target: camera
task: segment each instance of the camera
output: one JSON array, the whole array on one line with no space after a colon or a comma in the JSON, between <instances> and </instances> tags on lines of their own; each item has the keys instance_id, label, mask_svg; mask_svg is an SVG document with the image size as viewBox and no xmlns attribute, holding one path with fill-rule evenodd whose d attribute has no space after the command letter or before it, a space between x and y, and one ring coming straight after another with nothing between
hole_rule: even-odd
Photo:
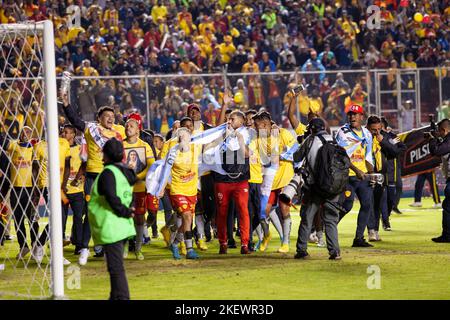
<instances>
[{"instance_id":1,"label":"camera","mask_svg":"<svg viewBox=\"0 0 450 320\"><path fill-rule=\"evenodd\" d=\"M299 84L299 85L293 88L292 91L294 95L298 95L301 91L305 90L305 87L301 84Z\"/></svg>"},{"instance_id":2,"label":"camera","mask_svg":"<svg viewBox=\"0 0 450 320\"><path fill-rule=\"evenodd\" d=\"M376 185L377 184L382 185L384 181L384 177L383 174L377 173L373 173L371 174L366 174L366 176L365 180L369 180L372 185Z\"/></svg>"},{"instance_id":3,"label":"camera","mask_svg":"<svg viewBox=\"0 0 450 320\"><path fill-rule=\"evenodd\" d=\"M430 131L424 132L424 138L428 138L430 135L434 137L436 136L437 129L436 129L437 127L433 119L435 117L431 114L428 115L428 116L430 124Z\"/></svg>"},{"instance_id":4,"label":"camera","mask_svg":"<svg viewBox=\"0 0 450 320\"><path fill-rule=\"evenodd\" d=\"M301 175L296 173L290 182L286 187L284 187L282 192L279 197L280 201L286 204L290 204L295 195L299 193L298 192L303 184L303 180Z\"/></svg>"}]
</instances>

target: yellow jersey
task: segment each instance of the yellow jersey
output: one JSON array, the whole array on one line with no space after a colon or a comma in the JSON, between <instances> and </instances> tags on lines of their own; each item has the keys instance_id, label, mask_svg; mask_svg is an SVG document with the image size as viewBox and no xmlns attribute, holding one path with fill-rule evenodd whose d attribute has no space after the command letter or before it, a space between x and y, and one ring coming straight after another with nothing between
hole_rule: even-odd
<instances>
[{"instance_id":1,"label":"yellow jersey","mask_svg":"<svg viewBox=\"0 0 450 320\"><path fill-rule=\"evenodd\" d=\"M176 157L171 171L172 177L170 188L170 195L176 195L193 196L197 195L198 175L198 159L200 148L192 144L190 146L190 150L186 152L181 152L179 149L176 153Z\"/></svg>"},{"instance_id":2,"label":"yellow jersey","mask_svg":"<svg viewBox=\"0 0 450 320\"><path fill-rule=\"evenodd\" d=\"M84 192L84 185L81 180L77 186L72 186L71 184L75 178L81 166L82 162L80 155L81 147L80 145L74 145L70 147L70 173L66 188L67 188L67 194L71 194L80 193Z\"/></svg>"},{"instance_id":3,"label":"yellow jersey","mask_svg":"<svg viewBox=\"0 0 450 320\"><path fill-rule=\"evenodd\" d=\"M11 161L10 174L11 183L13 187L33 187L33 183L32 178L33 175L32 170L33 148L30 143L20 143L16 141L10 141L7 151L9 152Z\"/></svg>"},{"instance_id":4,"label":"yellow jersey","mask_svg":"<svg viewBox=\"0 0 450 320\"><path fill-rule=\"evenodd\" d=\"M103 155L102 150L97 144L91 134L87 125L84 133L87 146L88 156L87 163L86 172L91 173L100 173L103 169ZM117 125L113 125L112 129L108 129L101 127L99 124L98 126L102 136L110 139L114 137L122 141L125 134L125 130L123 126Z\"/></svg>"},{"instance_id":5,"label":"yellow jersey","mask_svg":"<svg viewBox=\"0 0 450 320\"><path fill-rule=\"evenodd\" d=\"M272 186L272 190L280 189L286 186L292 179L294 175L294 170L292 162L281 160L280 158L279 168L275 176ZM286 151L296 143L296 139L287 129L281 128L279 138L279 155Z\"/></svg>"},{"instance_id":6,"label":"yellow jersey","mask_svg":"<svg viewBox=\"0 0 450 320\"><path fill-rule=\"evenodd\" d=\"M34 145L34 150L35 156L34 160L39 162L39 170L37 184L38 188L44 188L48 186L48 157L47 141L43 140ZM71 156L70 151L70 146L67 140L59 137L59 151L60 173L60 183L64 182L63 181L63 177L65 165L65 160Z\"/></svg>"},{"instance_id":7,"label":"yellow jersey","mask_svg":"<svg viewBox=\"0 0 450 320\"><path fill-rule=\"evenodd\" d=\"M258 140L254 139L250 142L249 147L250 155L249 159L250 167L250 178L249 183L261 184L263 181L262 166L260 158L260 156L258 148Z\"/></svg>"},{"instance_id":8,"label":"yellow jersey","mask_svg":"<svg viewBox=\"0 0 450 320\"><path fill-rule=\"evenodd\" d=\"M9 139L15 140L19 139L19 136L22 129L24 125L24 116L22 113L12 114L8 112L4 112L3 115L3 122L4 120L3 126L0 126L0 127L2 134L5 130Z\"/></svg>"},{"instance_id":9,"label":"yellow jersey","mask_svg":"<svg viewBox=\"0 0 450 320\"><path fill-rule=\"evenodd\" d=\"M155 158L150 146L147 143L140 139L137 139L137 142L132 144L125 140L123 144L125 151L126 159L126 163L128 167L134 170L136 174L138 180L134 186L133 191L136 192L146 192L145 181L147 172L151 165L155 162Z\"/></svg>"}]
</instances>

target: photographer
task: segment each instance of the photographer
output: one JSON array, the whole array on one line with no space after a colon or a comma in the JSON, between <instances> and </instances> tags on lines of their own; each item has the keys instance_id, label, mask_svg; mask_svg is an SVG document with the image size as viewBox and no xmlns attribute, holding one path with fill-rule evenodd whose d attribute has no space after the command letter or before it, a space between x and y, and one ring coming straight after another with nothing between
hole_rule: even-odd
<instances>
[{"instance_id":1,"label":"photographer","mask_svg":"<svg viewBox=\"0 0 450 320\"><path fill-rule=\"evenodd\" d=\"M298 151L294 152L294 162L304 161L303 170L303 178L305 182L304 189L304 193L301 214L301 222L298 233L296 248L297 252L295 256L296 259L303 259L308 257L307 246L312 224L315 216L320 207L325 207L322 211L322 217L325 227L327 247L329 252L329 260L341 260L340 252L337 227L339 216L338 210L326 204L330 203L337 203L339 199L339 195L328 201L324 198L319 196L318 193L313 191L314 179L313 167L316 162L318 153L326 141L333 141L333 137L325 131L325 122L320 118L314 118L309 122L308 127L311 134L304 142Z\"/></svg>"},{"instance_id":2,"label":"photographer","mask_svg":"<svg viewBox=\"0 0 450 320\"><path fill-rule=\"evenodd\" d=\"M374 172L382 174L384 178L382 184L375 184L373 198L373 210L370 215L368 224L369 234L369 241L381 241L378 233L379 229L380 214L381 214L383 225L390 228L389 219L389 215L387 199L387 186L389 182L388 171L388 159L395 159L400 154L403 149L404 144L396 140L390 139L388 133L382 130L382 126L381 119L376 116L370 116L367 121L367 128L372 135L373 139L372 151L374 164Z\"/></svg>"},{"instance_id":3,"label":"photographer","mask_svg":"<svg viewBox=\"0 0 450 320\"><path fill-rule=\"evenodd\" d=\"M442 235L431 240L438 243L450 243L450 177L449 173L450 165L450 119L443 119L438 124L438 128L437 132L427 134L429 139L431 139L429 143L431 154L442 157L442 167L444 175L446 179L446 186L444 192L445 198L442 204L443 211L442 228Z\"/></svg>"}]
</instances>

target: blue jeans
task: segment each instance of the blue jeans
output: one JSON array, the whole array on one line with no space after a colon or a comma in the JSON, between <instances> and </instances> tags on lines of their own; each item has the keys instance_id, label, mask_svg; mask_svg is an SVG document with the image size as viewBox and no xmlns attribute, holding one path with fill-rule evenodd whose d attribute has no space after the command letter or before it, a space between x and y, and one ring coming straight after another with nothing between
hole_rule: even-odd
<instances>
[{"instance_id":1,"label":"blue jeans","mask_svg":"<svg viewBox=\"0 0 450 320\"><path fill-rule=\"evenodd\" d=\"M445 190L444 189L445 198L442 204L443 210L442 229L443 227L442 236L450 239L450 179L447 179Z\"/></svg>"},{"instance_id":2,"label":"blue jeans","mask_svg":"<svg viewBox=\"0 0 450 320\"><path fill-rule=\"evenodd\" d=\"M84 193L80 192L81 193L67 194L70 206L73 212L73 218L72 233L71 242L75 245L77 249L88 248L91 235L90 232L90 228L88 219L87 208L84 197ZM63 210L67 216L68 209L69 205L63 205Z\"/></svg>"},{"instance_id":3,"label":"blue jeans","mask_svg":"<svg viewBox=\"0 0 450 320\"><path fill-rule=\"evenodd\" d=\"M373 191L373 209L370 216L368 225L368 229L371 230L379 231L380 215L384 221L388 221L389 217L388 213L387 196L387 187L385 186L376 185Z\"/></svg>"},{"instance_id":4,"label":"blue jeans","mask_svg":"<svg viewBox=\"0 0 450 320\"><path fill-rule=\"evenodd\" d=\"M351 176L353 177L349 177L349 182L347 186L346 190L351 192L350 196L345 198L343 205L346 213L350 212L353 206L354 199L356 194L357 195L361 205L357 220L357 227L356 232L355 239L364 239L364 231L367 226L370 215L372 209L373 197L373 189L369 186L369 181L360 180L355 176Z\"/></svg>"}]
</instances>

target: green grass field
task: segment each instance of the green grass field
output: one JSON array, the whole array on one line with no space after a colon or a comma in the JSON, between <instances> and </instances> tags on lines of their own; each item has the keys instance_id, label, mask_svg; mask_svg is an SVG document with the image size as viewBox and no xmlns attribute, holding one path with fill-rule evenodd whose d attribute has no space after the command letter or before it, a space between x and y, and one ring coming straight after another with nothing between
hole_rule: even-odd
<instances>
[{"instance_id":1,"label":"green grass field","mask_svg":"<svg viewBox=\"0 0 450 320\"><path fill-rule=\"evenodd\" d=\"M311 244L309 250L312 259L301 261L293 259L300 215L293 212L293 226L291 236L291 253L284 255L275 252L279 246L279 236L273 238L267 252L241 256L238 249L229 249L226 256L218 255L218 240L209 243L209 251L200 252L201 259L197 261L173 260L161 237L144 246L145 261L136 261L132 252L125 264L132 299L229 299L234 300L257 299L420 299L450 299L450 244L435 244L430 239L441 234L442 211L432 208L432 199L423 199L424 208L414 209L407 206L411 199L402 199L400 208L405 212L401 215L394 214L391 218L392 232L379 231L383 242L376 242L374 248L351 248L356 226L356 204L351 214L345 217L338 227L342 261L329 261L327 250ZM109 294L109 277L103 259L90 258L88 264L80 269L80 289L68 289L67 284L71 279L66 267L66 280L65 293L69 299L107 299ZM0 272L0 298L22 298L9 294L31 284L31 276L36 265L32 261L26 273L19 264L15 270L7 268ZM379 266L381 289L369 289L367 283L372 274L368 272L368 266ZM7 250L10 256L17 254L17 242L7 242L8 250L0 249L0 263L4 262L4 254ZM73 266L77 266L77 256L73 255L73 247L65 247L65 257L71 261ZM159 216L161 225L163 214Z\"/></svg>"}]
</instances>

